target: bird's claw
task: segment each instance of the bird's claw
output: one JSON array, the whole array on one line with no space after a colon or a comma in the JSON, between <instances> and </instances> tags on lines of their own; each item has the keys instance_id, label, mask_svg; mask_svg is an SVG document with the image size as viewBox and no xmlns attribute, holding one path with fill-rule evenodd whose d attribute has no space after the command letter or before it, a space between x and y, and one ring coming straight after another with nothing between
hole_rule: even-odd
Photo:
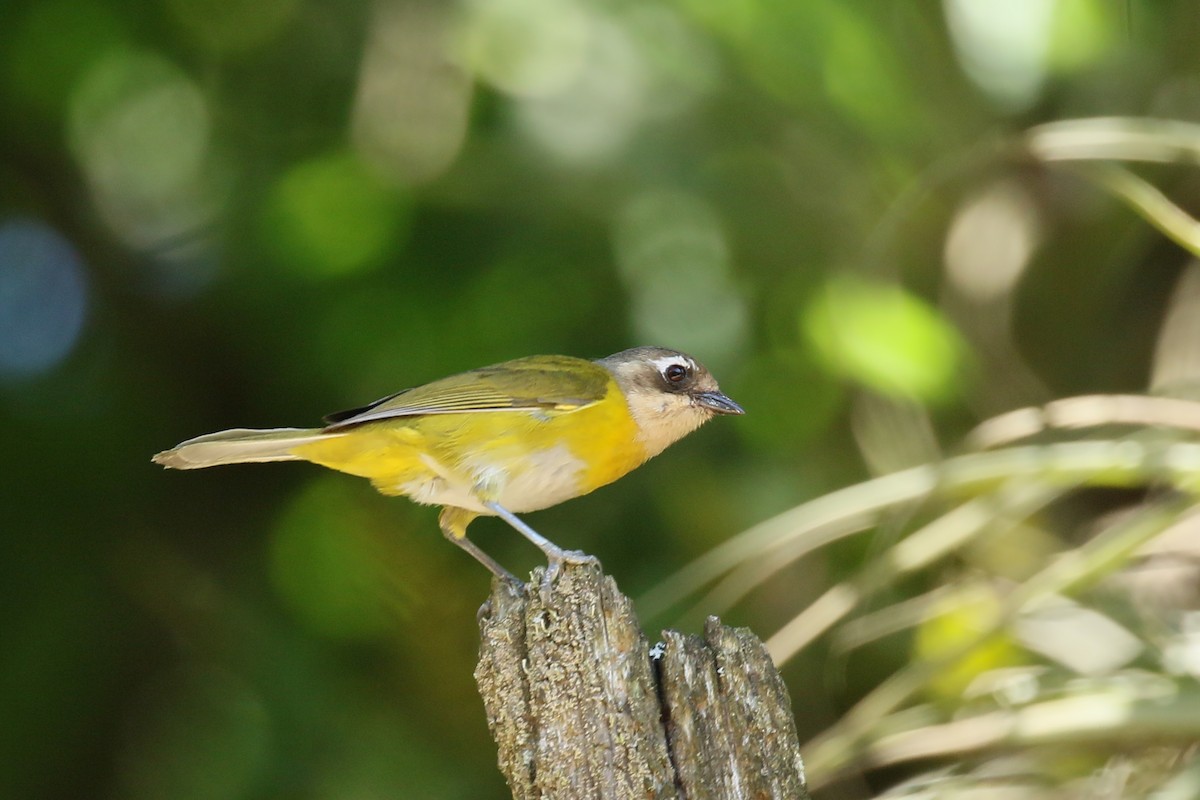
<instances>
[{"instance_id":1,"label":"bird's claw","mask_svg":"<svg viewBox=\"0 0 1200 800\"><path fill-rule=\"evenodd\" d=\"M491 617L492 613L492 603L489 597L478 609L476 613L476 622L481 627L485 620Z\"/></svg>"},{"instance_id":2,"label":"bird's claw","mask_svg":"<svg viewBox=\"0 0 1200 800\"><path fill-rule=\"evenodd\" d=\"M556 562L560 564L583 565L599 567L601 563L596 556L580 550L559 550L555 553L549 554L551 563Z\"/></svg>"},{"instance_id":3,"label":"bird's claw","mask_svg":"<svg viewBox=\"0 0 1200 800\"><path fill-rule=\"evenodd\" d=\"M560 576L564 565L593 566L599 569L601 565L598 558L584 551L556 549L555 551L547 553L548 559L548 565L543 574L539 589L544 595L549 591Z\"/></svg>"}]
</instances>

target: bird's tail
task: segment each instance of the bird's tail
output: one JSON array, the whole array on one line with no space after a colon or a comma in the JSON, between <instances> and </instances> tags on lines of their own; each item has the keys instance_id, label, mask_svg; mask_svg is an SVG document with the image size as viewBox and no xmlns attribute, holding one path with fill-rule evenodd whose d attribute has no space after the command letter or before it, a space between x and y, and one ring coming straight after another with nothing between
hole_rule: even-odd
<instances>
[{"instance_id":1,"label":"bird's tail","mask_svg":"<svg viewBox=\"0 0 1200 800\"><path fill-rule=\"evenodd\" d=\"M183 442L171 449L156 454L152 460L165 467L177 469L194 469L227 464L301 460L291 450L296 447L333 434L324 434L320 428L278 428L265 430L247 429L233 429L200 436Z\"/></svg>"}]
</instances>

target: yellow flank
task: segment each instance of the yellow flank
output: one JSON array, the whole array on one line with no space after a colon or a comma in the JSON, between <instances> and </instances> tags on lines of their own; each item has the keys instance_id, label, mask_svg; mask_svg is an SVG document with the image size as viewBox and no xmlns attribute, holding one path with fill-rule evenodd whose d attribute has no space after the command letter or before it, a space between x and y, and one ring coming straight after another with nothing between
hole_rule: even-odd
<instances>
[{"instance_id":1,"label":"yellow flank","mask_svg":"<svg viewBox=\"0 0 1200 800\"><path fill-rule=\"evenodd\" d=\"M401 416L330 431L325 435L291 449L296 457L333 469L370 479L382 493L405 495L420 503L456 506L486 513L479 503L493 500L515 512L538 510L590 492L625 475L645 461L648 454L617 381L609 377L603 399L577 406Z\"/></svg>"}]
</instances>

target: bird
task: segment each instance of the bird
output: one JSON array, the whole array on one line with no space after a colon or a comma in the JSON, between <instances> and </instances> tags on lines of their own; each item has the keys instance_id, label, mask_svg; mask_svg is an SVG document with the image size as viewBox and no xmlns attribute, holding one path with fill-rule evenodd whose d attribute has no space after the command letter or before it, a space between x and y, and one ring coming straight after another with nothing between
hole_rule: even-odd
<instances>
[{"instance_id":1,"label":"bird","mask_svg":"<svg viewBox=\"0 0 1200 800\"><path fill-rule=\"evenodd\" d=\"M153 456L152 461L167 468L183 470L242 463L305 461L370 480L379 493L406 497L419 504L442 506L438 521L442 534L505 582L522 583L467 537L467 526L479 516L498 516L540 549L548 559L548 573L557 573L562 564L595 561L591 556L559 547L516 516L579 497L622 477L717 415L743 415L744 409L721 391L715 378L700 362L678 350L643 345L594 360L562 355L534 355L479 368L391 394L366 405L323 417L323 427L225 430L192 438Z\"/></svg>"}]
</instances>

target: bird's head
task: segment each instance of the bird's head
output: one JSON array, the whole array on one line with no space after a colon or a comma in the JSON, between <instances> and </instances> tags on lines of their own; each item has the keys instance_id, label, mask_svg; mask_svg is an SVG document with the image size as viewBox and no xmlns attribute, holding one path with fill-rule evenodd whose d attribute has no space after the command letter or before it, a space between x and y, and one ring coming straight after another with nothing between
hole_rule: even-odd
<instances>
[{"instance_id":1,"label":"bird's head","mask_svg":"<svg viewBox=\"0 0 1200 800\"><path fill-rule=\"evenodd\" d=\"M599 360L600 364L612 373L625 398L649 457L657 454L718 414L744 414L744 409L720 391L716 380L704 366L685 353L660 347L639 347L620 352Z\"/></svg>"}]
</instances>

